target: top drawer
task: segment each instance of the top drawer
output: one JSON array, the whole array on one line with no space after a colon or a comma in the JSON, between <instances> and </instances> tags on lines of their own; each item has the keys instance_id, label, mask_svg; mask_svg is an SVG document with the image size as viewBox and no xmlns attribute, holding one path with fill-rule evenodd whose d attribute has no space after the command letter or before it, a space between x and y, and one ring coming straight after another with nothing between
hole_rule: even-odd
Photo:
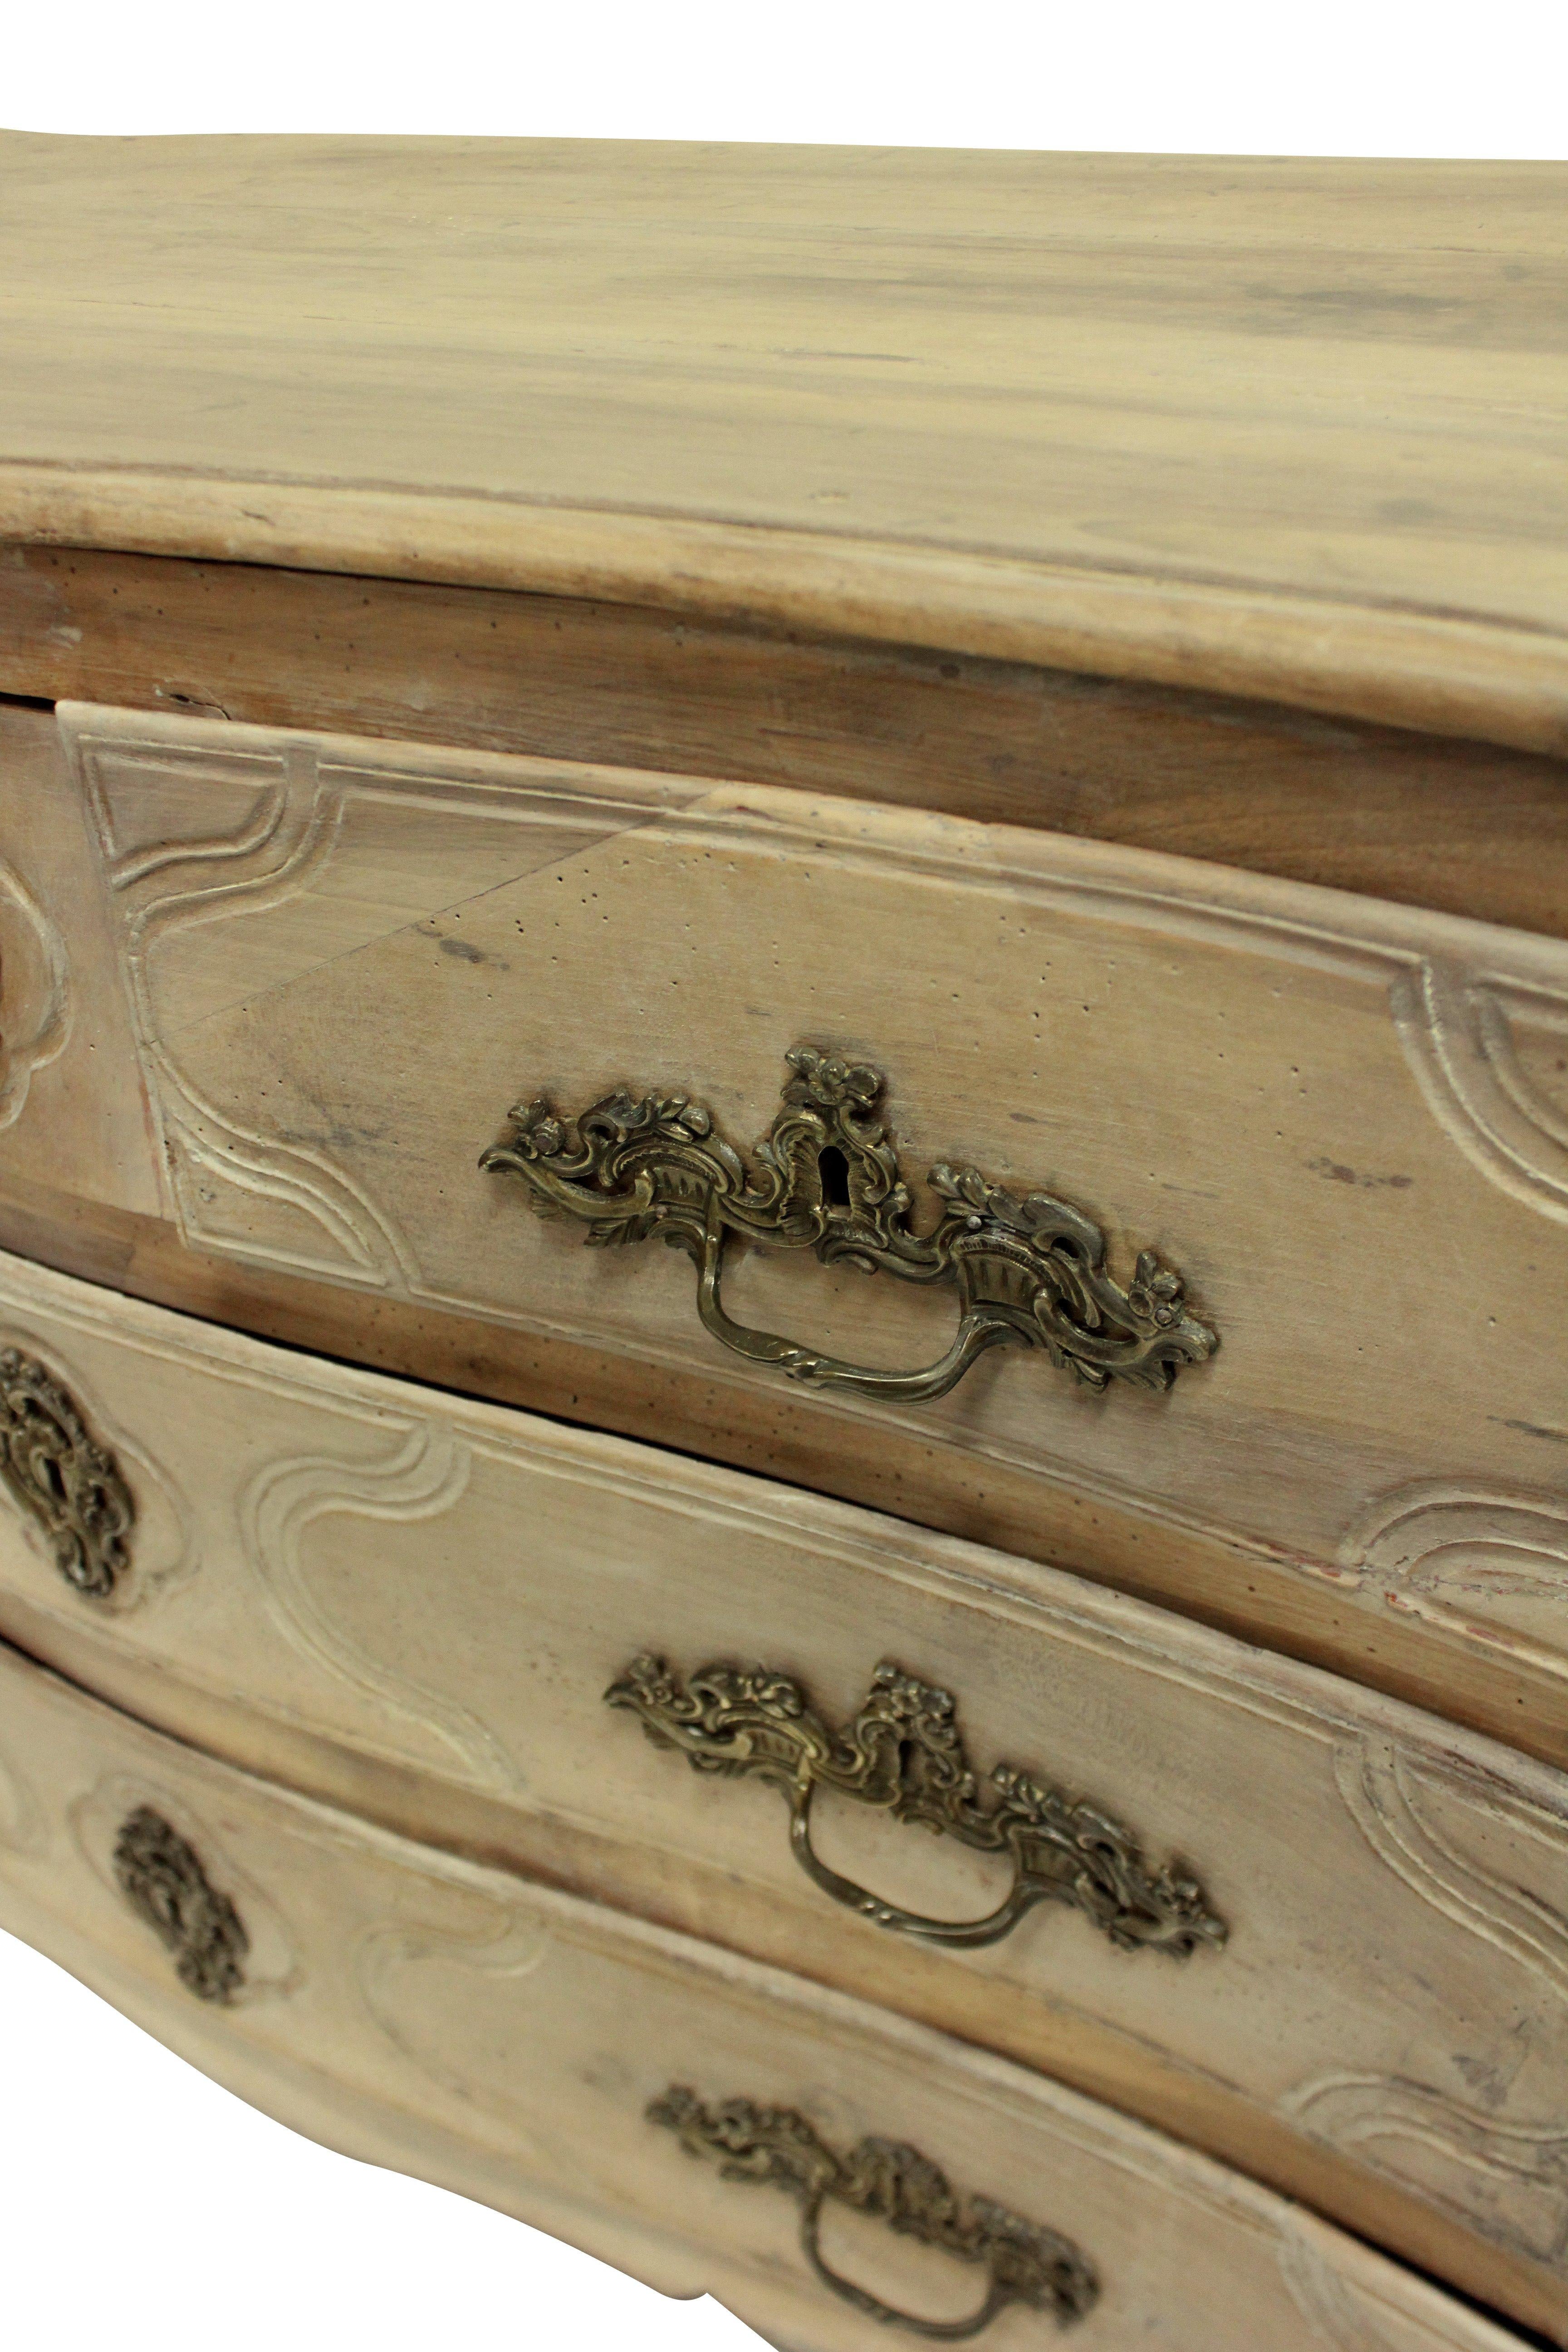
<instances>
[{"instance_id":1,"label":"top drawer","mask_svg":"<svg viewBox=\"0 0 1568 2352\"><path fill-rule=\"evenodd\" d=\"M236 1319L737 1459L1111 1578L1373 1677L1559 1757L1568 1749L1561 1601L1568 1562L1561 1489L1568 1249L1568 946L1134 851L786 793L72 707L58 720L102 871L47 909L89 1028L122 982L158 1147L139 1166L78 1163L52 1181L160 1217L224 1274L195 1292L140 1241L129 1280ZM294 1281L336 1302L302 1334L278 1307ZM11 1166L45 1147L21 1114ZM565 1211L553 1223L530 1213L542 1191Z\"/></svg>"}]
</instances>

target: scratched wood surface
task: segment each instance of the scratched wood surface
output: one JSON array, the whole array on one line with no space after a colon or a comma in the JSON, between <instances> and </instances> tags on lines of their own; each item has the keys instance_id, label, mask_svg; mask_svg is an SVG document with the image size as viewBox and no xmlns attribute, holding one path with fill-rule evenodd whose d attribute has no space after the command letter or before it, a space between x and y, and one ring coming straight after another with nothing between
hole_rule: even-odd
<instances>
[{"instance_id":1,"label":"scratched wood surface","mask_svg":"<svg viewBox=\"0 0 1568 2352\"><path fill-rule=\"evenodd\" d=\"M0 546L0 695L83 701L748 780L1117 841L1568 937L1568 767L1538 753L1193 691L863 640L835 640L634 604L92 550Z\"/></svg>"},{"instance_id":2,"label":"scratched wood surface","mask_svg":"<svg viewBox=\"0 0 1568 2352\"><path fill-rule=\"evenodd\" d=\"M1289 2201L1105 2107L962 2042L721 1949L402 1839L178 1748L5 1651L0 1654L0 1923L51 1954L185 2057L275 2116L351 2153L439 2181L566 2237L677 2295L711 2291L769 2339L813 2352L875 2352L889 2329L811 2276L791 2194L692 2160L646 2110L675 2083L711 2104L738 2097L798 2111L840 2153L869 2136L904 2144L943 2169L961 2199L975 2193L1068 2238L1099 2275L1099 2298L1073 2331L1088 2352L1135 2352L1154 2340L1180 2352L1320 2352L1325 2342L1369 2352L1508 2352L1508 2332ZM123 1822L143 1808L161 1818L206 1885L232 1905L247 1945L227 2004L196 1999L176 1978L174 1958L124 1894L114 1862ZM984 2273L853 2212L829 2211L822 2228L823 2257L864 2291L928 2321L959 2321L983 2300ZM1015 2305L985 2331L1000 2352L1038 2346L1050 2317Z\"/></svg>"},{"instance_id":3,"label":"scratched wood surface","mask_svg":"<svg viewBox=\"0 0 1568 2352\"><path fill-rule=\"evenodd\" d=\"M6 133L0 304L0 538L603 596L1275 699L1561 753L1566 738L1568 337L1559 238L1568 173L1563 165L1283 161L441 140L55 138Z\"/></svg>"},{"instance_id":4,"label":"scratched wood surface","mask_svg":"<svg viewBox=\"0 0 1568 2352\"><path fill-rule=\"evenodd\" d=\"M0 1628L33 1654L176 1737L442 1844L569 1876L590 1892L937 2022L1142 2116L1476 2293L1529 2313L1541 2294L1568 2301L1568 2255L1542 2252L1542 2215L1568 2223L1557 2122L1568 2102L1568 1778L1436 1718L1062 1574L679 1456L289 1353L0 1256L0 1345L22 1349L66 1388L132 1496L136 1519L110 1593L94 1600L71 1588L35 1517L0 1496ZM1149 1884L1129 1901L1154 1944L1123 1950L1088 1916L1047 1903L978 1948L922 1946L835 1901L798 1866L778 1786L695 1773L604 1694L651 1653L683 1684L714 1663L791 1676L830 1731L848 1730L885 1657L919 1683L947 1688L988 1811L992 1768L1007 1762L1123 1827ZM938 1920L979 1920L1008 1895L1013 1859L922 1832L827 1790L813 1807L813 1852L876 1897ZM1195 1885L1186 1908L1158 1891L1169 1871ZM1185 1958L1159 1944L1185 1919L1197 1923Z\"/></svg>"},{"instance_id":5,"label":"scratched wood surface","mask_svg":"<svg viewBox=\"0 0 1568 2352\"><path fill-rule=\"evenodd\" d=\"M1568 987L1560 942L1063 837L689 778L457 753L72 706L57 721L75 769L27 770L47 806L75 790L92 827L60 870L30 872L24 828L18 866L73 977L81 1016L0 1139L16 1247L224 1319L736 1462L1104 1577L1386 1686L1559 1760L1568 1752L1557 1297L1567 1276L1568 1168L1561 1132ZM589 1251L573 1222L538 1220L519 1181L477 1169L521 1094L576 1114L617 1085L694 1094L742 1150L766 1126L802 1038L875 1062L909 1181L939 1161L971 1160L994 1181L1061 1192L1101 1223L1119 1282L1146 1244L1179 1271L1221 1347L1160 1396L1120 1385L1093 1396L1037 1353L994 1352L932 1403L809 1391L728 1350L701 1328L689 1264L657 1245ZM954 1295L749 1246L733 1254L725 1296L743 1321L888 1368L931 1363L954 1329ZM118 1125L61 1168L46 1105L65 1084L130 1090ZM1433 1279L1463 1235L1462 1278Z\"/></svg>"}]
</instances>

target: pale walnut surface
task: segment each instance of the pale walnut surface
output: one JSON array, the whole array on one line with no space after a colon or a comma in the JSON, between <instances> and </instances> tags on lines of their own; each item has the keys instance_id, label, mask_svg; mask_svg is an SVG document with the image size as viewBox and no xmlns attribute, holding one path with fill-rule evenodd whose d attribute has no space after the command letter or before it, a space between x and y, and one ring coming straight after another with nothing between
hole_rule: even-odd
<instances>
[{"instance_id":1,"label":"pale walnut surface","mask_svg":"<svg viewBox=\"0 0 1568 2352\"><path fill-rule=\"evenodd\" d=\"M1403 1705L1053 1570L724 1469L292 1353L0 1257L0 1339L32 1360L108 1458L92 1492L131 1493L136 1513L101 1598L77 1590L27 1487L0 1512L0 1634L169 1734L413 1835L570 1886L942 2026L1143 2116L1477 2294L1524 2315L1567 2295L1568 1781L1549 1769ZM642 1718L668 1730L677 1715L638 1654L653 1652L677 1691L707 1665L792 1678L828 1727L848 1727L871 1690L931 1724L928 1758L954 1722L987 1818L1003 1801L991 1772L1005 1765L1094 1814L1073 1814L1059 1894L973 1948L885 1925L798 1866L784 1790L748 1773L700 1773L643 1737L627 1697L654 1691ZM806 1825L817 1865L928 1923L983 1920L1009 1894L1011 1858L839 1795L837 1772ZM704 1743L715 1761L746 1748L722 1733ZM1086 1854L1119 1856L1085 1884Z\"/></svg>"},{"instance_id":2,"label":"pale walnut surface","mask_svg":"<svg viewBox=\"0 0 1568 2352\"><path fill-rule=\"evenodd\" d=\"M71 139L7 133L0 143L6 196L0 331L0 538L595 596L1235 693L1560 753L1566 737L1568 363L1559 242L1568 173L1562 165L1239 160L431 139Z\"/></svg>"},{"instance_id":3,"label":"pale walnut surface","mask_svg":"<svg viewBox=\"0 0 1568 2352\"><path fill-rule=\"evenodd\" d=\"M1560 1762L1568 1755L1560 1360L1568 1209L1568 949L1558 941L1151 854L771 788L65 706L51 722L26 713L0 843L67 950L73 1029L0 1141L0 1238L23 1254L279 1338L742 1465L1094 1575L1385 1687ZM702 1327L690 1262L655 1243L585 1250L581 1222L535 1216L523 1181L477 1164L536 1095L569 1120L616 1089L694 1098L751 1163L803 1042L884 1073L886 1120L923 1231L935 1222L930 1169L970 1164L1014 1195L1056 1193L1105 1234L1109 1276L1124 1288L1150 1249L1219 1349L1181 1366L1167 1394L1117 1380L1097 1395L1037 1349L996 1348L932 1402L813 1387L732 1351ZM897 1370L940 1358L957 1325L955 1292L748 1243L725 1265L731 1315L839 1357ZM58 1117L97 1106L64 1160Z\"/></svg>"},{"instance_id":4,"label":"pale walnut surface","mask_svg":"<svg viewBox=\"0 0 1568 2352\"><path fill-rule=\"evenodd\" d=\"M1504 2352L1512 2338L1477 2313L1268 2189L1041 2076L851 1999L668 1930L416 1844L163 1740L5 1650L0 1653L0 1922L54 1957L183 2055L269 2113L346 2152L434 2179L531 2221L678 2295L710 2291L771 2340L804 2352L871 2352L890 2340L888 2326L811 2277L791 2195L692 2159L657 2117L673 2088L792 2111L838 2153L871 2139L909 2158L917 2210L939 2201L919 2161L938 2167L962 2201L979 2197L1068 2244L1079 2283L1099 2290L1068 2339L1089 2352ZM984 2299L981 2269L839 2205L822 2221L823 2256L862 2294L931 2321L963 2319ZM982 2339L1004 2352L1057 2341L1049 2311L1012 2305ZM142 1863L161 1871L166 1933L147 1915ZM216 1953L227 1963L216 1981L181 1960ZM1562 2308L1540 2295L1529 2314L1550 2325Z\"/></svg>"},{"instance_id":5,"label":"pale walnut surface","mask_svg":"<svg viewBox=\"0 0 1568 2352\"><path fill-rule=\"evenodd\" d=\"M946 2318L976 2307L976 2276L867 2220L879 2165L930 2221L946 2184L1059 2231L1101 2352L1491 2352L1493 2327L1278 2193L1565 2341L1568 1674L1562 1342L1568 1266L1568 336L1560 249L1568 168L451 140L0 140L0 1633L99 1698L0 1651L0 1916L221 2079L310 2131L521 2212L678 2293L710 2288L781 2344L841 2352L888 2341L881 2303ZM751 1169L802 1047L888 1132L866 1143L914 1192L890 1255L918 1272L936 1204L1045 1193L1145 1374L1178 1339L1175 1384L1073 1385L1100 1331L1031 1323L928 1400L885 1385L947 1346L956 1292L742 1238L722 1276L729 1316L871 1372L820 1389L723 1344L716 1272L649 1243L584 1252L574 1120L620 1087L665 1098L658 1132ZM710 2129L679 2085L788 2111L732 2128L864 2157L821 2242L860 2299L814 2284L791 2199L682 2156ZM979 1781L931 1840L845 1794L881 1703L919 1717L898 1770L940 1751L947 1688ZM632 1718L719 1740L689 1681L829 1756L806 1851L776 1780L691 1772ZM1006 1892L986 1831L1004 1801L1094 1859L984 1946L948 1934ZM1049 2317L1009 2305L985 2339L1023 2352ZM962 2200L948 2242L1002 2242ZM533 1217L544 1162L569 1217Z\"/></svg>"}]
</instances>

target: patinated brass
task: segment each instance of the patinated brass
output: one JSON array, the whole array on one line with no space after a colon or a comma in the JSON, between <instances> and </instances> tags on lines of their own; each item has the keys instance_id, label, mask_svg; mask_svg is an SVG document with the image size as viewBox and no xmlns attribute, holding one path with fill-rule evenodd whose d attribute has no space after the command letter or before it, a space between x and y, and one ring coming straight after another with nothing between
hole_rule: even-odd
<instances>
[{"instance_id":1,"label":"patinated brass","mask_svg":"<svg viewBox=\"0 0 1568 2352\"><path fill-rule=\"evenodd\" d=\"M751 1168L715 1131L708 1110L681 1096L634 1097L622 1089L565 1123L542 1098L512 1108L510 1139L483 1153L481 1169L521 1176L542 1211L564 1211L587 1223L590 1244L628 1244L657 1236L688 1252L699 1270L698 1312L710 1333L737 1353L806 1384L913 1402L944 1395L984 1349L1006 1341L1035 1347L1096 1391L1117 1380L1163 1391L1183 1363L1205 1360L1218 1347L1216 1333L1184 1312L1183 1279L1145 1248L1125 1291L1108 1274L1102 1230L1071 1202L1042 1192L1021 1197L988 1182L974 1167L933 1166L927 1180L941 1206L930 1233L910 1226L911 1194L876 1110L885 1084L878 1070L801 1045L793 1050L780 1110ZM937 1362L905 1373L858 1366L731 1319L720 1301L725 1242L735 1236L777 1247L812 1249L820 1260L958 1288L960 1318L953 1342Z\"/></svg>"},{"instance_id":2,"label":"patinated brass","mask_svg":"<svg viewBox=\"0 0 1568 2352\"><path fill-rule=\"evenodd\" d=\"M117 1884L132 1906L175 1958L178 1979L201 2000L227 2005L244 1982L244 1960L249 1948L247 1937L232 1901L211 1885L195 1851L163 1815L145 1804L133 1811L121 1825L112 1862Z\"/></svg>"},{"instance_id":3,"label":"patinated brass","mask_svg":"<svg viewBox=\"0 0 1568 2352\"><path fill-rule=\"evenodd\" d=\"M829 2147L801 2113L738 2097L707 2107L691 2089L674 2084L646 2110L649 2120L676 2133L688 2154L715 2163L727 2179L779 2187L798 2201L802 2246L816 2276L837 2294L873 2318L940 2341L975 2336L1010 2304L1048 2313L1062 2326L1083 2317L1095 2305L1100 2289L1094 2267L1068 2238L975 2194L961 2200L940 2168L908 2144L868 2136L843 2155ZM956 2321L926 2320L889 2305L828 2267L817 2243L822 2208L830 2199L886 2221L893 2231L986 2269L987 2293L975 2314Z\"/></svg>"},{"instance_id":4,"label":"patinated brass","mask_svg":"<svg viewBox=\"0 0 1568 2352\"><path fill-rule=\"evenodd\" d=\"M0 1349L0 1476L13 1498L44 1530L61 1574L79 1592L99 1599L109 1597L129 1567L128 1541L135 1517L133 1498L111 1453L93 1439L74 1400L42 1363L15 1347Z\"/></svg>"},{"instance_id":5,"label":"patinated brass","mask_svg":"<svg viewBox=\"0 0 1568 2352\"><path fill-rule=\"evenodd\" d=\"M754 1776L782 1790L789 1807L792 1852L805 1871L833 1898L873 1922L925 1942L970 1948L996 1941L1038 1902L1057 1902L1077 1908L1121 1949L1152 1948L1184 1958L1201 1945L1222 1946L1228 1933L1196 1881L1170 1865L1152 1873L1130 1832L1089 1804L1004 1763L992 1769L995 1802L982 1804L948 1692L925 1685L886 1661L877 1667L866 1702L847 1729L834 1733L812 1709L799 1684L774 1671L713 1663L681 1683L657 1657L641 1656L605 1693L607 1704L635 1712L654 1744L680 1751L697 1770L721 1776ZM809 1828L813 1795L826 1788L984 1852L1011 1855L1015 1884L1000 1906L978 1919L958 1922L913 1914L882 1899L826 1866L814 1852Z\"/></svg>"}]
</instances>

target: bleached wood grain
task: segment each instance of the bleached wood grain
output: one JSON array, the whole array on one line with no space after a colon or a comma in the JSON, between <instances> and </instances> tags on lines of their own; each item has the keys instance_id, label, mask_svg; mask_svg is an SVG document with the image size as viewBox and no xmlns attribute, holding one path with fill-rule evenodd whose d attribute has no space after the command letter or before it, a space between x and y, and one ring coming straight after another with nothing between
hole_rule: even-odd
<instances>
[{"instance_id":1,"label":"bleached wood grain","mask_svg":"<svg viewBox=\"0 0 1568 2352\"><path fill-rule=\"evenodd\" d=\"M297 1280L343 1288L346 1353L377 1343L384 1307L510 1328L535 1351L534 1402L725 1454L731 1415L765 1434L794 1414L813 1437L807 1480L1087 1570L1300 1648L1557 1758L1568 1751L1568 1661L1558 1625L1568 1560L1557 1504L1562 1301L1568 1280L1568 953L1559 942L1164 857L760 787L70 707L59 718L103 859L79 919L110 913L160 1143L132 1177L185 1246L281 1288ZM1222 1348L1162 1398L1123 1389L1089 1397L1038 1356L994 1353L942 1402L913 1408L799 1391L731 1356L700 1328L687 1263L658 1248L586 1251L571 1223L540 1223L517 1184L475 1167L520 1096L578 1112L616 1085L694 1095L745 1148L775 1108L788 1047L804 1038L877 1063L906 1173L971 1160L993 1179L1063 1192L1103 1224L1120 1279L1146 1244L1179 1269ZM855 1359L914 1367L942 1352L952 1298L786 1253L744 1253L727 1279L733 1313ZM554 1350L578 1349L653 1386L642 1421L550 1371ZM68 1181L77 1196L132 1211L127 1170L83 1157ZM724 1401L700 1423L681 1403L683 1380ZM62 899L54 916L68 944L79 912ZM762 1465L801 1475L783 1444Z\"/></svg>"},{"instance_id":2,"label":"bleached wood grain","mask_svg":"<svg viewBox=\"0 0 1568 2352\"><path fill-rule=\"evenodd\" d=\"M0 314L0 536L606 597L1237 693L1559 752L1564 747L1568 394L1561 328L1562 167L434 140L77 140L5 135L6 243Z\"/></svg>"},{"instance_id":3,"label":"bleached wood grain","mask_svg":"<svg viewBox=\"0 0 1568 2352\"><path fill-rule=\"evenodd\" d=\"M1507 2334L1335 2230L1207 2159L1019 2068L729 1953L404 1841L179 1749L5 1653L1 1659L0 1916L195 2063L282 2119L354 2154L437 2179L574 2240L670 2293L713 2292L765 2336L811 2352L870 2352L889 2332L811 2281L801 2254L792 2199L691 2163L643 2111L671 2082L803 2109L826 2138L846 2147L868 2132L913 2143L954 2181L1069 2234L1097 2265L1102 2298L1074 2333L1089 2352L1131 2352L1154 2337L1183 2352L1506 2352ZM194 1849L210 1883L235 1902L250 1939L246 1982L227 2010L197 2001L176 1981L171 1957L116 1889L110 1858L120 1822L136 1805L155 1807ZM890 2303L931 2317L956 2316L977 2301L974 2274L878 2226L861 2223L824 2244L839 2269ZM999 2352L1037 2345L1048 2320L1015 2307L985 2332Z\"/></svg>"},{"instance_id":4,"label":"bleached wood grain","mask_svg":"<svg viewBox=\"0 0 1568 2352\"><path fill-rule=\"evenodd\" d=\"M0 1624L27 1647L171 1732L405 1829L557 1877L1009 2051L1145 2115L1483 2294L1568 2279L1568 1778L1385 1698L1057 1572L680 1457L279 1351L10 1260L0 1260L0 1340L42 1360L117 1455L139 1507L131 1575L102 1607L72 1591L23 1513L0 1512ZM718 1660L795 1675L832 1726L852 1719L882 1658L953 1692L974 1771L1009 1761L1125 1822L1155 1871L1172 1860L1197 1874L1230 1938L1185 1960L1116 1950L1084 1917L1047 1906L994 1946L958 1954L924 1950L837 1906L798 1870L776 1789L697 1776L602 1699L635 1655L652 1650L683 1675ZM829 1864L887 1899L944 1919L980 1917L1006 1892L1008 1865L831 1799L817 1809L814 1836Z\"/></svg>"}]
</instances>

